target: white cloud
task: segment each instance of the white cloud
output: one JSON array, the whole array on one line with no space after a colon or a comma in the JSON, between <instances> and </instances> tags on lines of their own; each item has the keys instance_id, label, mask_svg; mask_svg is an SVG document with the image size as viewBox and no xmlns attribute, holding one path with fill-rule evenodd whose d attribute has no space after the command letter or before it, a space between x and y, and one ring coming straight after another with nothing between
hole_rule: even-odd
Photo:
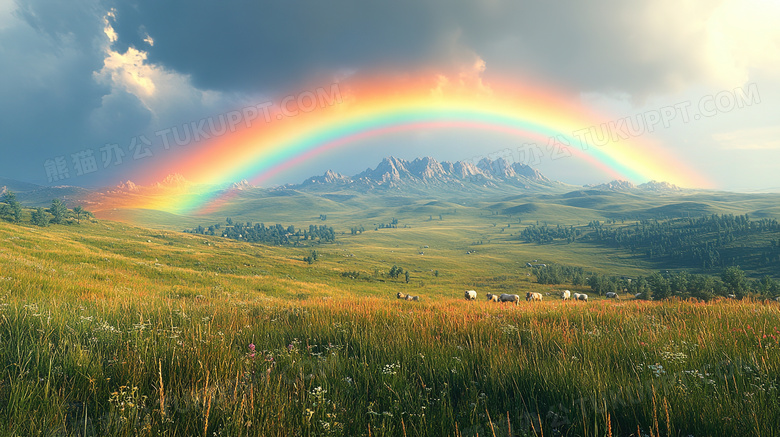
<instances>
[{"instance_id":1,"label":"white cloud","mask_svg":"<svg viewBox=\"0 0 780 437\"><path fill-rule=\"evenodd\" d=\"M749 129L744 129L727 132L713 134L712 139L724 150L780 150L780 127L774 126L770 127L765 127Z\"/></svg>"},{"instance_id":2,"label":"white cloud","mask_svg":"<svg viewBox=\"0 0 780 437\"><path fill-rule=\"evenodd\" d=\"M16 8L13 0L0 0L0 30L4 29L10 26L14 20L13 12Z\"/></svg>"},{"instance_id":3,"label":"white cloud","mask_svg":"<svg viewBox=\"0 0 780 437\"><path fill-rule=\"evenodd\" d=\"M198 89L192 84L189 76L165 68L148 61L148 52L130 46L122 53L113 49L112 44L117 40L117 35L111 23L116 19L116 11L110 10L104 18L105 25L104 32L106 38L103 44L105 55L102 68L93 73L95 80L110 87L111 93L103 99L103 103L127 99L122 96L125 92L136 97L151 114L153 123L168 123L180 113L182 108L206 108L224 101L226 97L218 92ZM102 113L108 109L104 104L92 114L93 126L111 118ZM147 34L144 40L152 47L153 38Z\"/></svg>"},{"instance_id":4,"label":"white cloud","mask_svg":"<svg viewBox=\"0 0 780 437\"><path fill-rule=\"evenodd\" d=\"M707 39L706 51L711 67L710 72L717 85L726 86L738 86L749 81L752 73L759 71L769 71L780 74L780 26L777 25L780 20L780 2L765 0L728 0L715 10L707 23Z\"/></svg>"}]
</instances>

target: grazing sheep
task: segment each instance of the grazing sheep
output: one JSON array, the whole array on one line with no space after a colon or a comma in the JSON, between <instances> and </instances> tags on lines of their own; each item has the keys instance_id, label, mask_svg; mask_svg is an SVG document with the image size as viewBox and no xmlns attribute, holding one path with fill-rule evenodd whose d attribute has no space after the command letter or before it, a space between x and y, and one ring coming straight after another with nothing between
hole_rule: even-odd
<instances>
[{"instance_id":1,"label":"grazing sheep","mask_svg":"<svg viewBox=\"0 0 780 437\"><path fill-rule=\"evenodd\" d=\"M564 290L562 293L561 298L562 296L562 300L569 300L571 296L571 294L570 290Z\"/></svg>"},{"instance_id":2,"label":"grazing sheep","mask_svg":"<svg viewBox=\"0 0 780 437\"><path fill-rule=\"evenodd\" d=\"M775 301L780 302L780 296L779 296L775 298Z\"/></svg>"},{"instance_id":3,"label":"grazing sheep","mask_svg":"<svg viewBox=\"0 0 780 437\"><path fill-rule=\"evenodd\" d=\"M513 302L517 305L519 303L519 299L520 299L519 295L513 294L501 294L499 297L499 301L502 302Z\"/></svg>"},{"instance_id":4,"label":"grazing sheep","mask_svg":"<svg viewBox=\"0 0 780 437\"><path fill-rule=\"evenodd\" d=\"M736 299L736 296L733 294L728 294L728 298L732 299Z\"/></svg>"},{"instance_id":5,"label":"grazing sheep","mask_svg":"<svg viewBox=\"0 0 780 437\"><path fill-rule=\"evenodd\" d=\"M498 302L499 301L499 297L500 296L489 293L487 293L486 296L488 301L494 302Z\"/></svg>"},{"instance_id":6,"label":"grazing sheep","mask_svg":"<svg viewBox=\"0 0 780 437\"><path fill-rule=\"evenodd\" d=\"M465 291L465 298L468 300L476 300L477 298L477 292L474 290L469 290Z\"/></svg>"},{"instance_id":7,"label":"grazing sheep","mask_svg":"<svg viewBox=\"0 0 780 437\"><path fill-rule=\"evenodd\" d=\"M640 299L642 297L643 293L636 293L634 296L635 299Z\"/></svg>"},{"instance_id":8,"label":"grazing sheep","mask_svg":"<svg viewBox=\"0 0 780 437\"><path fill-rule=\"evenodd\" d=\"M409 301L420 301L419 296L414 296L405 294L401 292L398 292L397 294L397 298L399 299L403 299Z\"/></svg>"},{"instance_id":9,"label":"grazing sheep","mask_svg":"<svg viewBox=\"0 0 780 437\"><path fill-rule=\"evenodd\" d=\"M541 293L527 292L526 296L526 300L529 301L542 301L542 297Z\"/></svg>"},{"instance_id":10,"label":"grazing sheep","mask_svg":"<svg viewBox=\"0 0 780 437\"><path fill-rule=\"evenodd\" d=\"M613 292L607 292L605 295L606 298L615 299L619 299L619 297L617 293Z\"/></svg>"},{"instance_id":11,"label":"grazing sheep","mask_svg":"<svg viewBox=\"0 0 780 437\"><path fill-rule=\"evenodd\" d=\"M581 293L574 293L573 297L575 301L576 300L586 301L587 303L588 298L587 294Z\"/></svg>"}]
</instances>

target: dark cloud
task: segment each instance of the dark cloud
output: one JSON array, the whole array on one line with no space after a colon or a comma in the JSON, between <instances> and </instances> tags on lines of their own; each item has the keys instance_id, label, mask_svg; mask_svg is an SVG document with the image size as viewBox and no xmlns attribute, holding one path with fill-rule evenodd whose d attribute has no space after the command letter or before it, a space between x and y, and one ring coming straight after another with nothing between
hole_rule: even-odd
<instances>
[{"instance_id":1,"label":"dark cloud","mask_svg":"<svg viewBox=\"0 0 780 437\"><path fill-rule=\"evenodd\" d=\"M18 19L0 29L0 50L4 65L0 72L0 119L5 166L0 166L4 176L46 183L42 164L45 160L78 146L89 139L89 127L87 121L91 112L101 104L101 97L106 91L106 87L94 82L92 72L102 64L102 55L93 52L88 33L99 31L99 16L92 15L93 26L89 26L84 12L93 8L93 4L75 5L82 15L62 10L62 14L53 13L45 2L27 2L16 11Z\"/></svg>"},{"instance_id":2,"label":"dark cloud","mask_svg":"<svg viewBox=\"0 0 780 437\"><path fill-rule=\"evenodd\" d=\"M644 94L675 89L706 76L706 29L690 16L705 18L718 4L714 2L686 6L667 1L644 4L607 0L592 2L519 2L512 0L487 0L480 2L456 2L443 0L379 2L353 1L310 1L254 2L237 0L219 1L181 1L122 3L117 5L117 28L120 46L146 47L151 61L192 76L197 87L222 90L274 88L344 68L375 68L403 71L424 66L449 68L468 59L468 54L486 59L488 70L547 79L578 91L601 91ZM154 39L154 47L148 47L143 40L148 32Z\"/></svg>"},{"instance_id":3,"label":"dark cloud","mask_svg":"<svg viewBox=\"0 0 780 437\"><path fill-rule=\"evenodd\" d=\"M703 24L720 2L686 3L660 1L645 3L604 0L595 2L534 2L518 6L493 23L493 31L487 37L479 32L464 32L464 42L481 55L489 66L501 71L511 71L528 74L558 84L564 84L577 91L626 94L638 99L650 94L677 91L688 85L708 78L713 73L708 53L708 29ZM479 23L476 27L488 27L488 23Z\"/></svg>"},{"instance_id":4,"label":"dark cloud","mask_svg":"<svg viewBox=\"0 0 780 437\"><path fill-rule=\"evenodd\" d=\"M117 47L121 52L126 46L144 47L149 53L149 60L182 73L191 75L196 86L207 89L230 90L262 90L300 82L320 74L329 74L338 69L384 66L401 69L424 62L435 49L437 10L428 3L408 0L395 2L333 2L329 1L253 2L243 0L219 1L179 1L128 3L123 2L117 5L116 29L120 37ZM147 33L155 40L151 48L143 41Z\"/></svg>"},{"instance_id":5,"label":"dark cloud","mask_svg":"<svg viewBox=\"0 0 780 437\"><path fill-rule=\"evenodd\" d=\"M5 154L0 166L2 176L46 183L42 161L110 143L126 143L130 137L196 120L268 96L294 91L308 80L326 80L343 72L401 74L419 70L455 72L474 65L477 59L485 60L487 83L494 76L540 81L572 93L593 93L632 98L634 102L704 83L726 72L733 78L741 73L713 40L708 21L721 1L680 2L671 0L627 2L617 0L536 2L509 0L400 0L396 1L328 0L255 1L251 0L177 0L155 1L73 0L65 3L54 0L17 1L13 16L7 16L0 6L0 102L0 138ZM106 26L117 35L110 45ZM114 64L103 65L109 55ZM149 87L139 81L152 80Z\"/></svg>"}]
</instances>

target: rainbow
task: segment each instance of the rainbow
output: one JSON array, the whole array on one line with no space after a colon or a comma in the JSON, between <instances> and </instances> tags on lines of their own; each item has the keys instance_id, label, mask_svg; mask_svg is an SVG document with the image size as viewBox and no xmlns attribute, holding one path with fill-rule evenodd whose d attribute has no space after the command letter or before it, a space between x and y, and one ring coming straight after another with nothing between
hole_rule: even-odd
<instances>
[{"instance_id":1,"label":"rainbow","mask_svg":"<svg viewBox=\"0 0 780 437\"><path fill-rule=\"evenodd\" d=\"M386 83L380 80L338 84L338 95L333 103L292 117L276 110L269 119L213 140L188 159L176 166L165 166L159 175L178 173L194 183L211 185L226 184L244 179L257 184L327 152L358 145L365 140L384 137L407 131L443 129L467 129L505 133L539 145L543 151L551 138L564 145L570 154L602 172L611 179L623 179L638 183L654 179L689 187L706 187L711 183L647 138L636 137L599 146L583 144L583 137L575 133L604 122L604 117L546 90L538 88L518 88L515 84L466 87L461 84L452 90L441 86L441 77L433 77L410 84ZM167 210L179 213L205 213L214 211L231 198L230 190L207 194L189 193L168 204Z\"/></svg>"}]
</instances>

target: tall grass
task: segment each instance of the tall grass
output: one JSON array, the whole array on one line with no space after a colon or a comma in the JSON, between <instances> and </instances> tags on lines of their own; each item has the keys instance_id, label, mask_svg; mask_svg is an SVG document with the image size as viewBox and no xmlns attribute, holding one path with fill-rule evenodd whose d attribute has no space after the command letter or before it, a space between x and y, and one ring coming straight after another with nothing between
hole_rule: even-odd
<instances>
[{"instance_id":1,"label":"tall grass","mask_svg":"<svg viewBox=\"0 0 780 437\"><path fill-rule=\"evenodd\" d=\"M309 300L298 302L259 299L253 302L200 299L165 299L90 302L76 299L31 302L5 297L0 326L4 367L0 395L5 435L214 435L475 435L540 433L551 435L630 435L638 428L646 435L773 435L780 426L780 406L777 393L779 359L777 307L752 303L697 305L686 303L567 304L556 302L501 307L479 302L446 301L419 305L368 298L356 302L346 299Z\"/></svg>"},{"instance_id":2,"label":"tall grass","mask_svg":"<svg viewBox=\"0 0 780 437\"><path fill-rule=\"evenodd\" d=\"M563 302L546 297L544 302L500 305L436 296L437 289L428 289L422 302L398 301L393 296L400 283L348 280L333 272L337 261L310 269L284 251L220 241L213 249L214 240L166 234L156 240L136 229L121 232L94 227L75 237L66 228L22 233L0 225L0 411L1 435L125 436L130 435L207 436L411 435L542 435L595 436L776 435L780 427L780 403L777 390L780 361L780 311L776 303L723 301L709 304L682 302ZM548 290L526 282L528 289Z\"/></svg>"}]
</instances>

